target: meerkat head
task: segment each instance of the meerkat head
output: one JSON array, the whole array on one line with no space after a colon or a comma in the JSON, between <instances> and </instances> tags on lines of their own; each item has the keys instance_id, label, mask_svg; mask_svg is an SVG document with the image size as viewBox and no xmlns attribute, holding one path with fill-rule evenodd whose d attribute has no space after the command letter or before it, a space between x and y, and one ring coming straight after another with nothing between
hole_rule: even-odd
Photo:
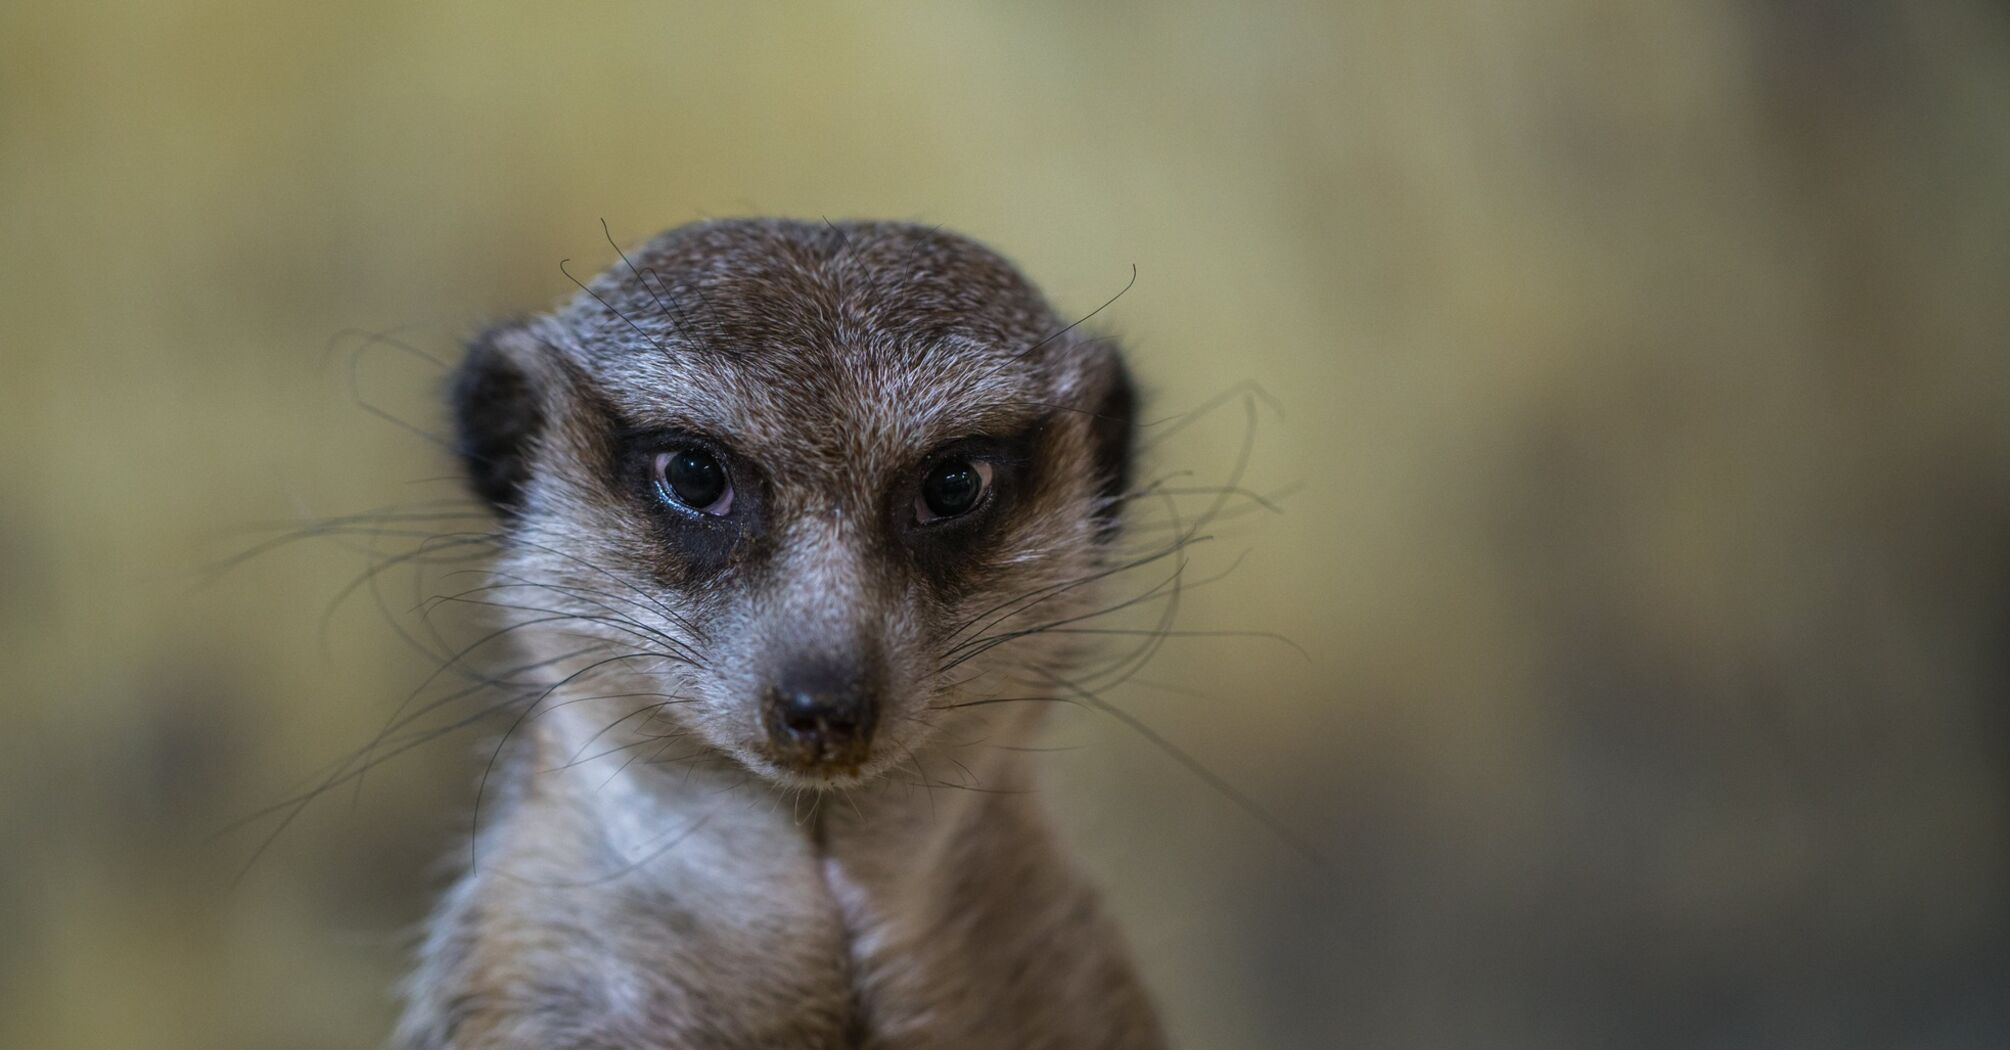
<instances>
[{"instance_id":1,"label":"meerkat head","mask_svg":"<svg viewBox=\"0 0 2010 1050\"><path fill-rule=\"evenodd\" d=\"M473 343L452 385L459 449L475 491L498 512L506 539L498 586L534 590L540 600L514 602L522 634L568 676L617 665L626 682L643 679L678 732L783 784L846 785L876 776L940 732L944 714L974 698L1043 688L1036 677L1071 660L1066 632L1039 630L1078 613L1106 566L1131 468L1134 393L1114 345L1070 327L1006 260L964 237L912 225L723 221L674 229L626 258L553 313L491 330Z\"/></svg>"}]
</instances>

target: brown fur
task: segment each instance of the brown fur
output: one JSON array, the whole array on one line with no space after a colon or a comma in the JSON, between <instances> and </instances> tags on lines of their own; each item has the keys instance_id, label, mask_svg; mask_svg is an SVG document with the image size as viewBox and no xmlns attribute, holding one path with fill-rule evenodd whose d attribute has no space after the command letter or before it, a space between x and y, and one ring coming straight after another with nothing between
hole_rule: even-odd
<instances>
[{"instance_id":1,"label":"brown fur","mask_svg":"<svg viewBox=\"0 0 2010 1050\"><path fill-rule=\"evenodd\" d=\"M1057 691L1083 653L1045 625L1094 612L1095 581L1111 562L1129 457L1130 387L1112 347L1067 327L1010 264L964 238L912 225L740 221L697 224L661 236L552 314L492 332L476 344L456 386L462 448L477 490L498 507L511 539L495 582L535 691L483 815L473 864L434 917L397 1041L411 1050L537 1047L1152 1047L1163 1041L1118 936L1047 830L1024 753L1045 704L1017 699ZM867 756L846 768L800 769L768 742L757 700L779 668L812 656L871 668L880 719ZM731 518L680 517L651 502L634 464L676 434L717 443L730 457L736 503ZM997 483L982 513L933 529L912 521L916 475L946 447L997 457Z\"/></svg>"}]
</instances>

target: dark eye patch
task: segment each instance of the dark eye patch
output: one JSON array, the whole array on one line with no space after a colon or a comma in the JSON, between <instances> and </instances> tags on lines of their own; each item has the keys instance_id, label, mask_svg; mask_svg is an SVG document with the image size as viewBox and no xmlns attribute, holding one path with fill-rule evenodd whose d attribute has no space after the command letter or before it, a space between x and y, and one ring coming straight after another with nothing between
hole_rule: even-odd
<instances>
[{"instance_id":1,"label":"dark eye patch","mask_svg":"<svg viewBox=\"0 0 2010 1050\"><path fill-rule=\"evenodd\" d=\"M764 481L760 470L716 439L683 428L627 428L618 440L610 479L615 492L638 503L651 521L669 573L679 582L717 573L742 556L762 532L765 521ZM678 497L704 498L708 505L717 506L718 494L698 491L690 486L715 484L732 486L728 512L710 514ZM667 456L682 476L685 469L707 468L677 479L685 485L682 494L673 489L666 500L660 470ZM716 467L717 478L706 472Z\"/></svg>"},{"instance_id":2,"label":"dark eye patch","mask_svg":"<svg viewBox=\"0 0 2010 1050\"><path fill-rule=\"evenodd\" d=\"M918 573L941 593L952 594L980 584L994 545L1026 503L1040 478L1035 455L1046 421L1042 419L1003 436L971 436L938 446L902 475L890 494L889 514L901 547ZM989 483L966 510L924 522L917 520L916 502L943 494L930 490L955 472L955 465L986 463Z\"/></svg>"}]
</instances>

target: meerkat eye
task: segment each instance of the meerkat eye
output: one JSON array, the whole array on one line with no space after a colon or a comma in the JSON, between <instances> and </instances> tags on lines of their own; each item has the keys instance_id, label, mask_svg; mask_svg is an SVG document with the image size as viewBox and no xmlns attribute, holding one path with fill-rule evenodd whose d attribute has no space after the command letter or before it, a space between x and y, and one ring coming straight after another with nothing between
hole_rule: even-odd
<instances>
[{"instance_id":1,"label":"meerkat eye","mask_svg":"<svg viewBox=\"0 0 2010 1050\"><path fill-rule=\"evenodd\" d=\"M917 522L923 524L964 514L976 507L989 489L993 473L992 465L984 460L953 459L936 462L924 475L915 504Z\"/></svg>"},{"instance_id":2,"label":"meerkat eye","mask_svg":"<svg viewBox=\"0 0 2010 1050\"><path fill-rule=\"evenodd\" d=\"M711 453L697 447L687 447L676 451L659 453L653 463L654 485L659 497L668 503L708 515L719 516L729 512L733 503L734 492L725 468Z\"/></svg>"}]
</instances>

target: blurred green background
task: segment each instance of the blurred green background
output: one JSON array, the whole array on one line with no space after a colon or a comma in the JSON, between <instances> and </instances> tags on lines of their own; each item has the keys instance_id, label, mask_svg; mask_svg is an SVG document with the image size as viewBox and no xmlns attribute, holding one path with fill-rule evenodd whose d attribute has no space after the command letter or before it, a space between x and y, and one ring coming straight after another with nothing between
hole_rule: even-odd
<instances>
[{"instance_id":1,"label":"blurred green background","mask_svg":"<svg viewBox=\"0 0 2010 1050\"><path fill-rule=\"evenodd\" d=\"M204 567L257 541L253 527L451 495L445 458L350 395L434 428L436 371L342 334L375 329L444 356L485 318L542 307L611 258L599 221L625 243L704 215L895 217L944 223L996 244L1077 315L1139 279L1097 322L1122 336L1161 414L1254 382L1283 406L1260 414L1250 484L1296 488L1280 514L1241 518L1197 569L1238 567L1185 604L1184 626L1284 632L1312 658L1249 639L1175 642L1122 702L1330 855L1319 869L1140 738L1081 711L1057 712L1046 766L1055 807L1125 923L1180 1043L1194 1047L2010 1046L2010 47L2010 12L1985 3L1470 3L1368 0L1336 5L7 4L0 15L0 773L0 1046L318 1049L375 1045L386 1032L409 935L463 840L478 734L407 755L303 816L235 883L260 835L211 836L360 744L428 669L365 602L322 613L362 562L340 543L281 548L212 582ZM1156 468L1218 479L1244 425L1233 407L1153 450Z\"/></svg>"}]
</instances>

